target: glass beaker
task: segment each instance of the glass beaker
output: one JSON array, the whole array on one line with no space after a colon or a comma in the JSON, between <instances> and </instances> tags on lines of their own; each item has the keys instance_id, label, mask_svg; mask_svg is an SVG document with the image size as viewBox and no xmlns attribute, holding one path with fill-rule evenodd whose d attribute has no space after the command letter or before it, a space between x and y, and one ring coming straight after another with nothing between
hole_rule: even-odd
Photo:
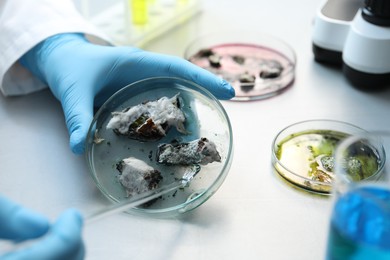
<instances>
[{"instance_id":1,"label":"glass beaker","mask_svg":"<svg viewBox=\"0 0 390 260\"><path fill-rule=\"evenodd\" d=\"M330 224L326 259L354 259L358 260L363 259L390 259L390 171L386 167L386 151L390 152L390 132L370 132L357 135L353 135L347 138L339 144L335 152L335 168L336 180L333 187L334 203ZM364 178L365 174L370 177Z\"/></svg>"}]
</instances>

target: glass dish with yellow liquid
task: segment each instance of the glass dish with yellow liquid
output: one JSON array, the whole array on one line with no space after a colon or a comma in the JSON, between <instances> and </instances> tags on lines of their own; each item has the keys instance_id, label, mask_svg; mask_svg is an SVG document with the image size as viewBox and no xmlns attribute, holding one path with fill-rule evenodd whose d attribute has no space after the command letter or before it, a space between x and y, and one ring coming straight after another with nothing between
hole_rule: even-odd
<instances>
[{"instance_id":1,"label":"glass dish with yellow liquid","mask_svg":"<svg viewBox=\"0 0 390 260\"><path fill-rule=\"evenodd\" d=\"M335 178L334 171L335 160L334 159L334 152L338 144L343 140L351 135L364 133L366 131L356 126L343 122L331 120L310 120L299 122L289 126L280 131L273 141L272 148L272 163L277 173L294 186L298 187L311 192L327 195L331 193L332 188L332 184ZM378 153L372 147L361 147L357 150L355 155L345 160L344 165L350 169L351 177L357 181L366 179L372 176L377 171L380 160Z\"/></svg>"}]
</instances>

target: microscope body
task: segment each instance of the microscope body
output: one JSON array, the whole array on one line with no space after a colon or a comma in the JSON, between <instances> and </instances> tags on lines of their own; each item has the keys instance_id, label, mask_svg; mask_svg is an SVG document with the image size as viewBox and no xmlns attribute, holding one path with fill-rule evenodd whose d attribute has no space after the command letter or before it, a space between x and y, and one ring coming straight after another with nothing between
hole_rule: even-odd
<instances>
[{"instance_id":1,"label":"microscope body","mask_svg":"<svg viewBox=\"0 0 390 260\"><path fill-rule=\"evenodd\" d=\"M317 62L331 65L340 66L345 76L351 83L355 87L367 90L383 89L385 87L390 87L390 1L385 0L381 1L345 0L329 0L323 2L317 12L314 23L314 28L312 40L314 57ZM373 2L381 2L382 5L372 7L371 9L369 5L378 4Z\"/></svg>"}]
</instances>

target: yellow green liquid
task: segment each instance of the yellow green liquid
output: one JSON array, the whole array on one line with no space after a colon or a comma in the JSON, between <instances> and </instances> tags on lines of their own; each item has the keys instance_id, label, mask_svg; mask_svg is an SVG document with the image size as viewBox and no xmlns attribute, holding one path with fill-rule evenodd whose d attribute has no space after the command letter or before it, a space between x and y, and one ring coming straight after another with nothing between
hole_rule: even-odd
<instances>
[{"instance_id":1,"label":"yellow green liquid","mask_svg":"<svg viewBox=\"0 0 390 260\"><path fill-rule=\"evenodd\" d=\"M148 4L147 0L129 0L130 5L131 9L132 17L133 24L138 25L143 25L147 23L148 21Z\"/></svg>"},{"instance_id":2,"label":"yellow green liquid","mask_svg":"<svg viewBox=\"0 0 390 260\"><path fill-rule=\"evenodd\" d=\"M294 184L309 190L322 193L329 193L331 190L331 185L334 179L334 159L333 154L339 142L347 137L348 134L341 132L329 130L311 130L296 133L289 135L278 143L276 149L276 156L278 160L274 165L278 173L283 177ZM369 147L365 146L365 152L359 152L360 147L357 147L357 151L354 157L347 159L353 162L357 162L359 166L349 172L355 180L359 180L367 178L377 171L379 159L376 152Z\"/></svg>"}]
</instances>

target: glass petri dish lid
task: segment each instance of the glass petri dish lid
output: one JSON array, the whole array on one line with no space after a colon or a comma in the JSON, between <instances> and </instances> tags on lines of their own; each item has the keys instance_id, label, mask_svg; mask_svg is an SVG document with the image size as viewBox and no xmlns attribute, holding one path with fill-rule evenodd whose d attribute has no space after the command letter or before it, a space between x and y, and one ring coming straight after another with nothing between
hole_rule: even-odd
<instances>
[{"instance_id":1,"label":"glass petri dish lid","mask_svg":"<svg viewBox=\"0 0 390 260\"><path fill-rule=\"evenodd\" d=\"M184 53L184 57L191 62L223 78L231 84L235 88L236 96L231 100L236 101L244 101L259 100L280 94L293 84L295 78L296 56L294 50L285 42L273 36L265 34L253 32L231 31L229 32L220 32L214 33L200 37L189 44Z\"/></svg>"},{"instance_id":2,"label":"glass petri dish lid","mask_svg":"<svg viewBox=\"0 0 390 260\"><path fill-rule=\"evenodd\" d=\"M220 187L228 174L231 165L233 153L233 141L232 130L229 118L220 102L206 89L192 82L179 78L157 77L142 80L131 84L118 91L103 104L95 115L88 133L86 145L86 158L91 176L99 190L110 200L117 203L145 190L149 190L169 184L182 177L183 173L195 164L200 166L200 171L186 187L173 192L138 207L131 209L128 213L159 217L170 217L180 215L196 208L209 199ZM120 132L122 121L117 128L113 127L113 118L117 115L121 115L120 119L127 118L123 113L145 109L145 107L158 107L160 113L164 113L173 108L162 106L165 102L176 105L183 114L185 119L183 124L167 126L167 122L158 125L158 119L153 118L156 128L150 127L150 124L142 124L148 129L164 128L164 133L156 137L134 135L134 131ZM193 147L200 149L205 139L213 144L218 156L208 162L195 160L186 164L179 160L173 162L166 159L171 157L184 146L193 152ZM144 118L148 116L148 112L139 113L135 122L131 126L142 125L139 121L150 122ZM135 169L136 165L143 165L134 176L123 169ZM161 147L170 147L173 152L162 159L163 151L170 151ZM154 169L148 173L145 168ZM195 156L200 153L194 152Z\"/></svg>"},{"instance_id":3,"label":"glass petri dish lid","mask_svg":"<svg viewBox=\"0 0 390 260\"><path fill-rule=\"evenodd\" d=\"M318 119L320 120L309 120L295 123L281 130L276 136L272 144L272 163L276 173L282 177L295 187L298 187L309 192L325 195L330 195L332 191L332 185L335 179L335 163L334 154L339 143L351 135L366 133L367 131L354 125L344 122L333 120ZM356 176L353 178L364 179L374 179L379 178L379 173L380 165L383 160L378 152L372 147L364 146L357 148L356 156L345 162L345 167L356 167ZM364 151L362 154L358 150Z\"/></svg>"}]
</instances>

